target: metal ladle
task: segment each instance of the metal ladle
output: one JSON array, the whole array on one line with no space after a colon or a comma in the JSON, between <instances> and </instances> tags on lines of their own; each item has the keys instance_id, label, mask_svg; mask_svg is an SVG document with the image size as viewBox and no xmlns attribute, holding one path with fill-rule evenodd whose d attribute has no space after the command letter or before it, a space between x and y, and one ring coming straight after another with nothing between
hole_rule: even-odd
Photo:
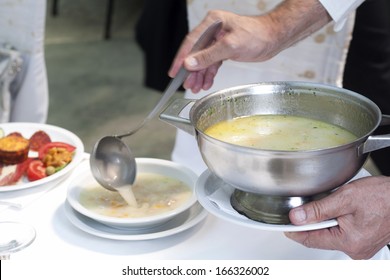
<instances>
[{"instance_id":1,"label":"metal ladle","mask_svg":"<svg viewBox=\"0 0 390 280\"><path fill-rule=\"evenodd\" d=\"M189 72L182 66L176 76L171 81L160 100L155 107L139 125L132 130L124 134L120 135L106 136L102 138L95 144L90 157L90 165L92 173L95 179L105 188L112 191L116 191L120 187L133 184L136 176L136 165L135 158L128 146L121 140L124 137L131 136L141 128L151 119L161 112L163 108L187 77ZM200 37L191 50L192 53L206 48L214 39L216 34L222 26L222 22L218 21L208 27L204 33Z\"/></svg>"}]
</instances>

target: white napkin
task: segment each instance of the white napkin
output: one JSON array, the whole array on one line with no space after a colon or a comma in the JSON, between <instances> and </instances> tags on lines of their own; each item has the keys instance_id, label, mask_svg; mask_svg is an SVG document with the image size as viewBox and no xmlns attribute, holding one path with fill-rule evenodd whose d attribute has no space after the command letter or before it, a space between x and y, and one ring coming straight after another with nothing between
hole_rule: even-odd
<instances>
[{"instance_id":1,"label":"white napkin","mask_svg":"<svg viewBox=\"0 0 390 280\"><path fill-rule=\"evenodd\" d=\"M75 169L71 170L65 175L59 178L52 182L43 185L39 185L28 189L16 190L14 191L0 192L0 212L8 208L13 209L20 210L24 208L44 195L51 190L58 186L62 184L73 176L74 170ZM88 160L90 155L88 153L84 153L83 157L80 162L75 168L80 165L83 161Z\"/></svg>"},{"instance_id":2,"label":"white napkin","mask_svg":"<svg viewBox=\"0 0 390 280\"><path fill-rule=\"evenodd\" d=\"M209 201L215 204L219 209L228 214L234 216L238 217L242 219L248 219L246 216L242 215L235 210L231 205L230 200L231 194L233 193L234 189L234 188L226 184L223 187L219 188L213 193L208 196ZM362 169L351 181L361 178L365 177L370 176L370 173L364 169Z\"/></svg>"},{"instance_id":3,"label":"white napkin","mask_svg":"<svg viewBox=\"0 0 390 280\"><path fill-rule=\"evenodd\" d=\"M244 219L248 219L246 216L242 215L235 210L232 206L230 202L230 197L234 190L234 188L226 184L223 187L219 188L208 197L210 201L211 202L215 204L219 209L228 214L240 218Z\"/></svg>"},{"instance_id":4,"label":"white napkin","mask_svg":"<svg viewBox=\"0 0 390 280\"><path fill-rule=\"evenodd\" d=\"M39 185L28 189L4 192L0 193L0 212L6 209L11 208L18 210L20 210L24 208L33 202L38 199L51 190L65 181L69 177L69 173L63 177L59 178L52 182L43 185Z\"/></svg>"}]
</instances>

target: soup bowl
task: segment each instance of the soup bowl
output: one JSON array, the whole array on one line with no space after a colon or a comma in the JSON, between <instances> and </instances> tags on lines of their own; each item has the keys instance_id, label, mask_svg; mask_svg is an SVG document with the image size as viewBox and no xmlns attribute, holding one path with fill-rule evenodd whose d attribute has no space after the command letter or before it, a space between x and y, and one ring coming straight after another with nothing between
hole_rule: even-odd
<instances>
[{"instance_id":1,"label":"soup bowl","mask_svg":"<svg viewBox=\"0 0 390 280\"><path fill-rule=\"evenodd\" d=\"M355 176L362 167L371 151L390 146L390 135L371 136L375 129L380 125L390 124L390 116L382 115L377 105L367 98L357 93L337 87L321 84L301 82L272 82L245 85L226 89L213 93L198 100L176 99L162 112L159 118L195 136L202 156L210 171L225 182L245 192L274 196L310 196L325 193L345 183ZM240 146L218 140L206 134L205 130L211 126L222 121L240 117L255 115L290 115L314 119L342 127L355 135L357 140L338 146L312 150L288 151L259 149ZM183 117L183 111L189 108L189 117Z\"/></svg>"},{"instance_id":2,"label":"soup bowl","mask_svg":"<svg viewBox=\"0 0 390 280\"><path fill-rule=\"evenodd\" d=\"M183 165L166 160L150 158L136 158L137 170L137 175L135 184L139 183L142 188L143 181L139 178L144 174L149 174L149 176L157 176L158 180L165 180L164 178L169 178L182 183L188 188L190 193L186 194L184 201L172 209L168 209L161 213L153 213L149 215L133 217L125 216L121 213L117 216L117 201L121 199L120 195L116 192L105 189L95 180L90 170L89 162L84 162L77 171L69 184L67 192L67 201L74 210L89 218L108 226L122 229L149 228L160 225L185 212L195 204L197 200L194 191L194 187L197 180L197 175L191 170ZM100 211L95 211L106 207L112 203L112 209L108 207L109 215ZM92 197L93 205L86 205L84 198L88 196ZM95 200L94 196L97 191L99 194ZM142 208L143 204L137 207ZM137 199L136 192L134 197ZM158 184L158 181L153 183ZM150 194L155 196L155 193ZM135 208L134 211L139 211Z\"/></svg>"}]
</instances>

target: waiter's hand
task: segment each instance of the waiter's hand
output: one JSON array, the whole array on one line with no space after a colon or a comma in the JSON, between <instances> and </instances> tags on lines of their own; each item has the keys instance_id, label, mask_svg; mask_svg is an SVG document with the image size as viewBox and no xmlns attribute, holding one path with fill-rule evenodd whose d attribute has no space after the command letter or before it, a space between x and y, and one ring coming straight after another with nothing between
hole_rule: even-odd
<instances>
[{"instance_id":1,"label":"waiter's hand","mask_svg":"<svg viewBox=\"0 0 390 280\"><path fill-rule=\"evenodd\" d=\"M198 92L202 89L209 89L213 83L214 78L223 61L227 59L232 59L238 61L264 61L272 56L267 52L272 48L269 46L272 26L267 17L258 17L240 16L229 12L213 10L209 12L203 21L193 30L187 35L180 48L176 56L169 72L170 77L174 77L182 64L192 73L184 83L184 87L190 89L194 92ZM217 21L222 21L222 26L221 31L216 35L214 44L203 50L187 56L195 43L201 35L210 25Z\"/></svg>"},{"instance_id":2,"label":"waiter's hand","mask_svg":"<svg viewBox=\"0 0 390 280\"><path fill-rule=\"evenodd\" d=\"M310 248L315 248L341 251L345 253L353 259L369 259L390 242L390 177L378 176L376 177L367 177L353 181L343 186L333 193L323 199L305 204L290 211L289 216L292 223L296 225L301 225L319 222L330 219L337 219L339 225L326 229L302 232L287 232L286 236Z\"/></svg>"},{"instance_id":3,"label":"waiter's hand","mask_svg":"<svg viewBox=\"0 0 390 280\"><path fill-rule=\"evenodd\" d=\"M169 76L174 77L183 63L186 69L192 72L184 83L184 87L198 93L202 89L208 90L212 85L214 78L223 61L229 59L242 62L261 62L269 59L319 29L331 20L329 15L319 0L284 0L277 7L268 13L257 16L242 16L225 11L214 10L209 12L202 22L187 35L176 56L169 72ZM216 35L214 44L203 50L190 55L190 51L203 32L215 21L222 21L221 31Z\"/></svg>"}]
</instances>

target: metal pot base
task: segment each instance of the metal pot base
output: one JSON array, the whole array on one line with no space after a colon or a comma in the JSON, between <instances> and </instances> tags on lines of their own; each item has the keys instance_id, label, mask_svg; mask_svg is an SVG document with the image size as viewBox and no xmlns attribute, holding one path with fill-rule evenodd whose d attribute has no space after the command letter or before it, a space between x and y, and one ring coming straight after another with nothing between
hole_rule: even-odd
<instances>
[{"instance_id":1,"label":"metal pot base","mask_svg":"<svg viewBox=\"0 0 390 280\"><path fill-rule=\"evenodd\" d=\"M295 207L299 206L308 202L320 199L328 195L330 192L318 194L313 196L296 197L282 196L274 196L251 193L235 189L231 196L230 201L232 206L236 211L252 220L253 220L270 224L289 224L291 223L288 215L290 210Z\"/></svg>"}]
</instances>

